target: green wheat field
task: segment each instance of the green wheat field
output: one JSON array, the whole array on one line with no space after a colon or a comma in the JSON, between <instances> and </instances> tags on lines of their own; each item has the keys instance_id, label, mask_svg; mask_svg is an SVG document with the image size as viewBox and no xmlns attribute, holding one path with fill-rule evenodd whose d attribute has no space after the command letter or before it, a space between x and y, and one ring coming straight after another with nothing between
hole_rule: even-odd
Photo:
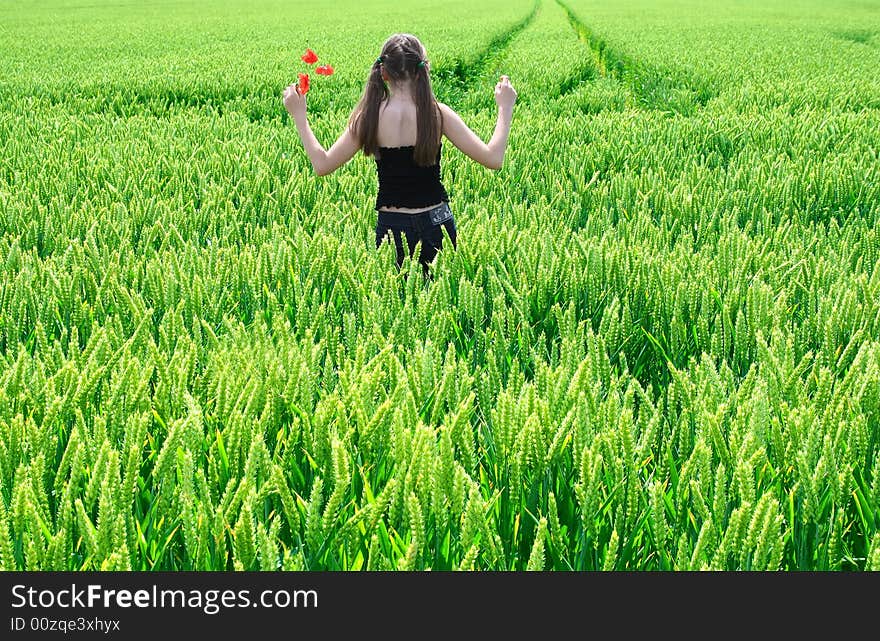
<instances>
[{"instance_id":1,"label":"green wheat field","mask_svg":"<svg viewBox=\"0 0 880 641\"><path fill-rule=\"evenodd\" d=\"M3 570L880 570L880 1L808 0L505 0L196 1L10 0L0 5L0 564ZM484 169L445 143L441 166L459 231L459 249L440 252L428 282L414 259L397 272L391 244L375 248L375 164L361 155L330 177L316 178L281 101L282 90L308 68L299 58L308 46L337 73L311 81L309 119L325 147L342 131L383 41L394 32L415 33L427 47L435 90L486 141L495 123L493 86L507 73L519 94L506 162L498 173Z\"/></svg>"}]
</instances>

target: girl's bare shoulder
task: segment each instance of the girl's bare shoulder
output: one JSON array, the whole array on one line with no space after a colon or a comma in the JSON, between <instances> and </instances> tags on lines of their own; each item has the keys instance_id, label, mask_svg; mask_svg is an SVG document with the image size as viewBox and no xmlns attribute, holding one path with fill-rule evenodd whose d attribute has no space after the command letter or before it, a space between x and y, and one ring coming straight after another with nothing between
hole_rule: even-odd
<instances>
[{"instance_id":1,"label":"girl's bare shoulder","mask_svg":"<svg viewBox=\"0 0 880 641\"><path fill-rule=\"evenodd\" d=\"M447 124L461 122L462 120L458 113L450 106L444 103L438 101L438 104L443 121L445 130Z\"/></svg>"},{"instance_id":2,"label":"girl's bare shoulder","mask_svg":"<svg viewBox=\"0 0 880 641\"><path fill-rule=\"evenodd\" d=\"M460 119L460 117L453 108L446 104L438 101L437 102L445 130L447 122L453 120Z\"/></svg>"}]
</instances>

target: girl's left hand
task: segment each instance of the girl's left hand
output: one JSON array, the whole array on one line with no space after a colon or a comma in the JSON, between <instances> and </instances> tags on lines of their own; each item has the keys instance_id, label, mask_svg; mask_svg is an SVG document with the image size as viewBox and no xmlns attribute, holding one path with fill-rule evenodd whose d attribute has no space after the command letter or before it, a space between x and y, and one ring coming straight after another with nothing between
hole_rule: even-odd
<instances>
[{"instance_id":1,"label":"girl's left hand","mask_svg":"<svg viewBox=\"0 0 880 641\"><path fill-rule=\"evenodd\" d=\"M299 94L296 83L288 86L285 90L283 96L284 106L292 117L296 118L306 114L306 97Z\"/></svg>"}]
</instances>

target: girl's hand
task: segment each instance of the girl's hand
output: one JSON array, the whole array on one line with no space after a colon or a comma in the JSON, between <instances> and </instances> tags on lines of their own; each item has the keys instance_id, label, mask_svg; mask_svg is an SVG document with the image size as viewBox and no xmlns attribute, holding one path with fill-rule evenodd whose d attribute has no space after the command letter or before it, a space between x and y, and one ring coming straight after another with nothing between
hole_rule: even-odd
<instances>
[{"instance_id":1,"label":"girl's hand","mask_svg":"<svg viewBox=\"0 0 880 641\"><path fill-rule=\"evenodd\" d=\"M306 97L299 94L296 84L290 84L285 90L283 96L283 102L286 109L291 116L295 119L299 117L304 117L306 113Z\"/></svg>"},{"instance_id":2,"label":"girl's hand","mask_svg":"<svg viewBox=\"0 0 880 641\"><path fill-rule=\"evenodd\" d=\"M503 110L510 110L512 109L517 97L517 93L511 84L508 76L502 74L500 81L496 84L495 91L495 100L499 108Z\"/></svg>"}]
</instances>

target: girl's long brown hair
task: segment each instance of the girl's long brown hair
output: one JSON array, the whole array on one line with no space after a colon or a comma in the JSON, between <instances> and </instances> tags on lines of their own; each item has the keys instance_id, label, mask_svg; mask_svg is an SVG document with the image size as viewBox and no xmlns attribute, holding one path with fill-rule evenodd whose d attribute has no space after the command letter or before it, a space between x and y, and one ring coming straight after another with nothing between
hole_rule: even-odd
<instances>
[{"instance_id":1,"label":"girl's long brown hair","mask_svg":"<svg viewBox=\"0 0 880 641\"><path fill-rule=\"evenodd\" d=\"M382 77L383 66L390 80L396 82L414 80L414 95L417 112L417 136L414 153L414 162L421 167L435 164L442 133L442 114L433 92L427 64L424 58L424 48L415 36L408 34L395 34L388 39L383 46L380 57L373 63L364 93L350 119L350 127L360 142L365 156L377 156L379 151L377 137L380 105L391 94Z\"/></svg>"}]
</instances>

